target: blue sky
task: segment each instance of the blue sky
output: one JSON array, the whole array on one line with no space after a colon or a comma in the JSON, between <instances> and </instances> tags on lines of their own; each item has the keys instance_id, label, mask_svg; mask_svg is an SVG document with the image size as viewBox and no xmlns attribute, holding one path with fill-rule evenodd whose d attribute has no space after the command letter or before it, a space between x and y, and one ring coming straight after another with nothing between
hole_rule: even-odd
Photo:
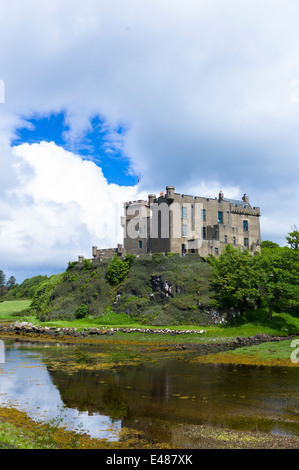
<instances>
[{"instance_id":1,"label":"blue sky","mask_svg":"<svg viewBox=\"0 0 299 470\"><path fill-rule=\"evenodd\" d=\"M16 135L10 144L13 146L20 145L24 143L38 143L42 141L50 142L52 141L66 150L72 151L79 155L84 159L93 161L96 165L100 166L106 179L111 183L128 186L136 184L137 176L130 171L130 164L129 160L122 152L121 148L116 147L111 139L110 131L105 128L105 124L100 117L93 117L90 122L90 127L82 137L79 142L74 143L70 142L65 138L65 134L69 130L69 126L65 122L65 116L64 111L56 114L52 113L43 117L35 116L26 119L26 126L16 129ZM119 136L119 141L122 141L127 130L120 125L114 132Z\"/></svg>"},{"instance_id":2,"label":"blue sky","mask_svg":"<svg viewBox=\"0 0 299 470\"><path fill-rule=\"evenodd\" d=\"M253 206L261 207L262 238L284 244L286 235L298 222L299 188L299 32L298 28L299 4L291 0L164 0L84 0L58 0L54 2L43 0L0 0L0 81L0 139L0 269L20 280L35 274L60 272L79 255L91 256L91 246L112 247L122 239L119 221L124 201L145 198L150 193L159 193L168 185L174 185L177 192L215 197L221 189L225 197L240 198L246 192Z\"/></svg>"}]
</instances>

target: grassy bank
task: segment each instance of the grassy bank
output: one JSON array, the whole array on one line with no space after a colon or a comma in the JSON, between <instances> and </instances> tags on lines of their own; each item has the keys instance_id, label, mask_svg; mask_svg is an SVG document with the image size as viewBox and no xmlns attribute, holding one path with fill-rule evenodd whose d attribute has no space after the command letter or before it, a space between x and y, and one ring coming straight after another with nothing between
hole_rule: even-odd
<instances>
[{"instance_id":1,"label":"grassy bank","mask_svg":"<svg viewBox=\"0 0 299 470\"><path fill-rule=\"evenodd\" d=\"M104 449L112 451L118 449L174 449L179 448L194 449L298 449L299 439L295 437L265 434L257 432L241 431L224 428L220 429L210 425L179 425L175 428L176 432L175 446L164 442L154 445L149 443L143 436L143 431L126 428L121 429L119 441L109 441L105 439L94 439L85 434L81 434L75 431L66 430L61 424L60 414L54 419L44 423L38 423L31 419L26 413L13 408L2 407L0 411L0 449Z\"/></svg>"},{"instance_id":2,"label":"grassy bank","mask_svg":"<svg viewBox=\"0 0 299 470\"><path fill-rule=\"evenodd\" d=\"M66 271L58 275L52 276L38 286L32 298L33 304L38 318L43 321L74 320L91 314L94 318L101 318L109 309L120 315L126 315L128 321L133 318L135 322L147 325L163 326L185 324L205 324L210 319L207 310L212 308L213 302L209 285L209 281L211 274L211 266L196 255L182 258L173 254L166 256L155 254L151 257L145 255L134 259L125 278L110 279L112 261L106 260L102 262L85 260L83 263L71 262ZM125 261L117 260L122 265L129 267Z\"/></svg>"},{"instance_id":3,"label":"grassy bank","mask_svg":"<svg viewBox=\"0 0 299 470\"><path fill-rule=\"evenodd\" d=\"M190 330L204 330L204 334L191 334L189 333L177 335L155 333L151 334L136 332L127 333L115 331L114 335L105 339L111 341L128 341L170 343L198 343L225 342L232 341L238 337L247 337L262 333L274 336L282 336L299 335L299 318L286 313L274 313L272 320L268 320L267 309L259 309L251 313L246 317L240 317L233 323L227 323L223 325L207 325L203 327L198 324L193 324L167 325L160 328L185 331ZM33 311L29 309L30 301L12 301L0 303L0 321L24 321L31 322L36 325L60 328L76 328L80 331L91 327L120 328L142 328L157 329L156 325L146 325L131 318L128 315L114 312L110 309L107 309L105 314L100 317L87 316L81 319L69 320L64 320L58 319L50 321L42 322L35 316Z\"/></svg>"},{"instance_id":4,"label":"grassy bank","mask_svg":"<svg viewBox=\"0 0 299 470\"><path fill-rule=\"evenodd\" d=\"M233 350L222 352L215 354L208 354L197 359L196 362L228 364L268 366L299 367L299 354L298 350L299 344L299 340L296 346L296 340L292 339L293 340L285 340L277 342L268 342L256 345L246 346Z\"/></svg>"},{"instance_id":5,"label":"grassy bank","mask_svg":"<svg viewBox=\"0 0 299 470\"><path fill-rule=\"evenodd\" d=\"M60 417L43 424L35 422L25 413L12 408L0 408L0 449L104 449L113 451L119 449L174 449L178 448L193 449L298 449L299 439L295 437L272 435L254 432L233 430L224 428L219 429L210 425L178 425L176 435L176 445L170 445L164 442L156 445L150 444L142 436L142 432L126 428L122 429L119 441L110 442L105 439L93 439L86 435L59 427Z\"/></svg>"},{"instance_id":6,"label":"grassy bank","mask_svg":"<svg viewBox=\"0 0 299 470\"><path fill-rule=\"evenodd\" d=\"M0 407L0 449L7 449L11 448L20 449L106 449L149 448L148 442L141 437L142 433L133 429L123 428L120 432L119 441L109 441L106 439L98 439L92 438L79 430L69 430L64 427L63 422L63 409L58 412L57 417L45 422L37 422L32 419L24 412L11 407ZM169 446L165 443L160 445L152 446L150 448L166 448Z\"/></svg>"},{"instance_id":7,"label":"grassy bank","mask_svg":"<svg viewBox=\"0 0 299 470\"><path fill-rule=\"evenodd\" d=\"M22 317L23 316L27 314L27 309L29 309L31 302L31 300L16 300L12 301L8 301L0 302L0 320L8 320L13 319L15 320L20 313Z\"/></svg>"}]
</instances>

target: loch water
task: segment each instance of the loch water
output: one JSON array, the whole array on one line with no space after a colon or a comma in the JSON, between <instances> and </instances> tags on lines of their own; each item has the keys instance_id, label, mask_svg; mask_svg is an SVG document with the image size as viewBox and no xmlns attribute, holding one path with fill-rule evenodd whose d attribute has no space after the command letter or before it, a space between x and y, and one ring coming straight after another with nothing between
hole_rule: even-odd
<instances>
[{"instance_id":1,"label":"loch water","mask_svg":"<svg viewBox=\"0 0 299 470\"><path fill-rule=\"evenodd\" d=\"M5 359L0 365L0 406L12 406L26 412L31 417L37 420L48 420L56 417L63 406L64 422L70 429L79 429L93 437L117 441L123 428L140 431L149 444L158 442L173 445L178 443L181 426L189 427L209 425L215 428L260 432L272 435L299 436L298 380L299 376L298 368L212 364L200 363L196 351L174 352L157 352L136 347L102 345L76 345L34 343L11 340L4 340L5 350Z\"/></svg>"}]
</instances>

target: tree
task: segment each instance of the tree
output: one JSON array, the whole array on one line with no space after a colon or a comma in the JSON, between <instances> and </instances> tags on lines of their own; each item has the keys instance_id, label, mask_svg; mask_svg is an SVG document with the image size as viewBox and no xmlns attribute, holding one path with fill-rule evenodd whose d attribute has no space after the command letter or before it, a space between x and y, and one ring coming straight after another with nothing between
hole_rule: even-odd
<instances>
[{"instance_id":1,"label":"tree","mask_svg":"<svg viewBox=\"0 0 299 470\"><path fill-rule=\"evenodd\" d=\"M129 271L130 266L129 264L129 260L127 261L123 261L115 254L110 263L108 267L107 276L107 277L109 281L112 285L117 285L121 283L126 277Z\"/></svg>"},{"instance_id":2,"label":"tree","mask_svg":"<svg viewBox=\"0 0 299 470\"><path fill-rule=\"evenodd\" d=\"M5 285L6 281L6 277L3 271L4 270L0 270L0 287Z\"/></svg>"},{"instance_id":3,"label":"tree","mask_svg":"<svg viewBox=\"0 0 299 470\"><path fill-rule=\"evenodd\" d=\"M254 267L254 258L256 257L251 255L248 250L244 251L239 248L234 248L230 245L227 245L218 258L211 257L210 262L213 268L211 279L211 284L215 292L215 297L220 307L227 309L233 308L245 315L248 309L253 306L259 294L256 281L256 277Z\"/></svg>"},{"instance_id":4,"label":"tree","mask_svg":"<svg viewBox=\"0 0 299 470\"><path fill-rule=\"evenodd\" d=\"M280 303L279 305L286 304L293 294L293 286L292 263L291 259L287 255L287 253L284 249L281 248L277 249L264 249L261 254L256 257L256 275L258 282L260 295L266 302L269 308L268 319L271 320L273 312L274 305Z\"/></svg>"},{"instance_id":5,"label":"tree","mask_svg":"<svg viewBox=\"0 0 299 470\"><path fill-rule=\"evenodd\" d=\"M288 233L289 236L286 237L286 239L292 250L297 251L299 250L299 232L296 226L294 226L292 232Z\"/></svg>"},{"instance_id":6,"label":"tree","mask_svg":"<svg viewBox=\"0 0 299 470\"><path fill-rule=\"evenodd\" d=\"M0 270L0 296L4 296L7 292L8 290L5 284L6 284L6 277L3 271L4 270Z\"/></svg>"},{"instance_id":7,"label":"tree","mask_svg":"<svg viewBox=\"0 0 299 470\"><path fill-rule=\"evenodd\" d=\"M265 240L261 242L261 246L262 250L265 249L278 249L279 247L279 245L278 244L268 240Z\"/></svg>"},{"instance_id":8,"label":"tree","mask_svg":"<svg viewBox=\"0 0 299 470\"><path fill-rule=\"evenodd\" d=\"M10 289L16 285L16 278L14 276L10 276L10 277L7 282L6 285L8 288L9 289Z\"/></svg>"}]
</instances>

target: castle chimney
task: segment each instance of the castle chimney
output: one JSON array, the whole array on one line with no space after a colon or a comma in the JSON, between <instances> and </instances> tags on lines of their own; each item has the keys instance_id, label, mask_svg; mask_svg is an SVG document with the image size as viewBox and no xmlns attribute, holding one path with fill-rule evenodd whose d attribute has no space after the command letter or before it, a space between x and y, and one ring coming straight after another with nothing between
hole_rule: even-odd
<instances>
[{"instance_id":1,"label":"castle chimney","mask_svg":"<svg viewBox=\"0 0 299 470\"><path fill-rule=\"evenodd\" d=\"M243 195L242 199L246 204L249 204L249 198L247 194L244 194L244 197Z\"/></svg>"},{"instance_id":2,"label":"castle chimney","mask_svg":"<svg viewBox=\"0 0 299 470\"><path fill-rule=\"evenodd\" d=\"M222 191L220 189L218 200L218 202L221 202L222 201L224 196Z\"/></svg>"}]
</instances>

